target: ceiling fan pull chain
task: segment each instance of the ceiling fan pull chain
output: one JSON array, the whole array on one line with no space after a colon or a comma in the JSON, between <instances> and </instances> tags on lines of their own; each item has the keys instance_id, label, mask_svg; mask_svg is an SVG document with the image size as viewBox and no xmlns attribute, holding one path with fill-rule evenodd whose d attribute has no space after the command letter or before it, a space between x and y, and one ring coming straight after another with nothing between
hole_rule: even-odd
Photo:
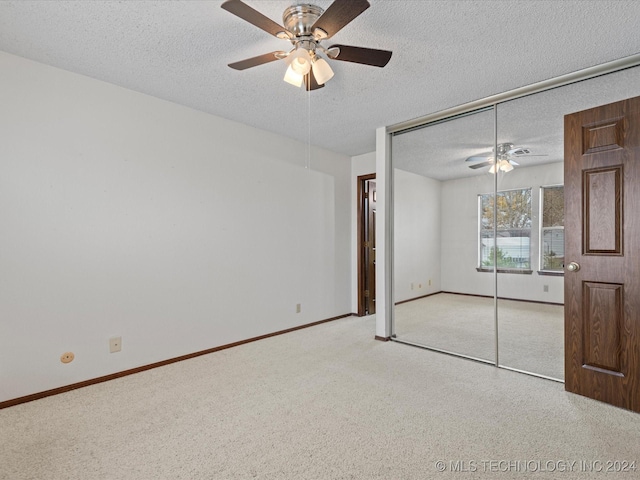
<instances>
[{"instance_id":1,"label":"ceiling fan pull chain","mask_svg":"<svg viewBox=\"0 0 640 480\"><path fill-rule=\"evenodd\" d=\"M309 172L311 169L311 89L307 89L307 103L308 119L307 152L307 157L305 167Z\"/></svg>"}]
</instances>

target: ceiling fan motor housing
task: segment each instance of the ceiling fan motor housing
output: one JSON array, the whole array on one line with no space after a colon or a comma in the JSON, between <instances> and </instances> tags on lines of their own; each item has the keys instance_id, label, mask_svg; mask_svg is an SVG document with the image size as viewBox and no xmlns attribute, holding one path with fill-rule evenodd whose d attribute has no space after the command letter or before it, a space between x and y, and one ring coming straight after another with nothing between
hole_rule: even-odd
<instances>
[{"instance_id":1,"label":"ceiling fan motor housing","mask_svg":"<svg viewBox=\"0 0 640 480\"><path fill-rule=\"evenodd\" d=\"M325 10L317 6L309 4L301 4L299 5L294 5L286 9L283 14L283 22L286 29L297 37L303 37L307 36L312 37L314 32L310 31L312 27Z\"/></svg>"},{"instance_id":2,"label":"ceiling fan motor housing","mask_svg":"<svg viewBox=\"0 0 640 480\"><path fill-rule=\"evenodd\" d=\"M511 143L503 143L497 145L497 152L499 157L508 153L515 146Z\"/></svg>"}]
</instances>

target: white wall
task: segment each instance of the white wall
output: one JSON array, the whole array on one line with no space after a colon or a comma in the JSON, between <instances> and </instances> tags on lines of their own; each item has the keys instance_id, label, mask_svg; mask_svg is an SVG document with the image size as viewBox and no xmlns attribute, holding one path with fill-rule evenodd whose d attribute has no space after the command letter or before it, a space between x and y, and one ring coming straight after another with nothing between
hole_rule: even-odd
<instances>
[{"instance_id":1,"label":"white wall","mask_svg":"<svg viewBox=\"0 0 640 480\"><path fill-rule=\"evenodd\" d=\"M313 148L312 170L304 169L306 146L292 140L108 84L0 52L0 304L0 401L38 392L350 312L351 308L351 163L349 157ZM108 354L108 338L117 334L123 337L123 352ZM75 361L64 366L58 358L65 351L75 352ZM296 315L296 303L302 304L302 312Z\"/></svg>"},{"instance_id":2,"label":"white wall","mask_svg":"<svg viewBox=\"0 0 640 480\"><path fill-rule=\"evenodd\" d=\"M476 271L478 259L478 194L493 192L492 177L473 177L442 182L442 291L486 295L493 295L493 274ZM498 190L532 187L532 225L531 248L532 268L534 272L530 275L514 274L498 274L498 293L500 297L559 303L564 303L563 277L542 276L537 274L539 267L539 240L537 230L539 226L539 186L563 184L563 162L534 167L516 167L513 171L501 175L498 185ZM544 292L544 285L549 287L548 292Z\"/></svg>"},{"instance_id":3,"label":"white wall","mask_svg":"<svg viewBox=\"0 0 640 480\"><path fill-rule=\"evenodd\" d=\"M441 291L441 237L440 233L441 223L441 182L399 169L394 169L394 282L395 303Z\"/></svg>"}]
</instances>

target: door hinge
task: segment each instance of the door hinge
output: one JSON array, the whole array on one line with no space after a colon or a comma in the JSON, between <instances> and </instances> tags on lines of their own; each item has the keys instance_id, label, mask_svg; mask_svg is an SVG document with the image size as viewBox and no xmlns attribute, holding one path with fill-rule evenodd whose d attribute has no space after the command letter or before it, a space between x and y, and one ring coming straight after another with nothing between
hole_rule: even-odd
<instances>
[{"instance_id":1,"label":"door hinge","mask_svg":"<svg viewBox=\"0 0 640 480\"><path fill-rule=\"evenodd\" d=\"M367 297L369 297L370 293L369 290L365 290L364 292L364 296Z\"/></svg>"},{"instance_id":2,"label":"door hinge","mask_svg":"<svg viewBox=\"0 0 640 480\"><path fill-rule=\"evenodd\" d=\"M367 241L365 241L363 246L366 248L370 247L369 246L369 242Z\"/></svg>"},{"instance_id":3,"label":"door hinge","mask_svg":"<svg viewBox=\"0 0 640 480\"><path fill-rule=\"evenodd\" d=\"M364 198L367 199L369 198L369 195L366 191L364 194Z\"/></svg>"}]
</instances>

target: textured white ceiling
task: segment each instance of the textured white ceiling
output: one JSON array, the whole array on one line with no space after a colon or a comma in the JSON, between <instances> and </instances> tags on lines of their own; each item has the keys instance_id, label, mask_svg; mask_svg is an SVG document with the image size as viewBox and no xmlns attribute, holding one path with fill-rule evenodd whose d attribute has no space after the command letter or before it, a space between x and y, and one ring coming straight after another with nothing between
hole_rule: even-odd
<instances>
[{"instance_id":1,"label":"textured white ceiling","mask_svg":"<svg viewBox=\"0 0 640 480\"><path fill-rule=\"evenodd\" d=\"M491 1L487 0L440 1L370 0L372 6L328 42L392 50L394 55L385 69L335 61L331 64L337 74L324 88L310 93L283 83L284 63L278 61L241 72L230 69L226 64L274 50L285 49L288 45L221 9L221 1L39 1L0 1L0 50L105 81L306 142L311 126L311 143L351 156L375 150L375 129L556 76L640 52L638 25L640 2L636 0ZM281 24L282 11L295 1L245 0L249 5ZM331 0L314 0L316 4L326 9Z\"/></svg>"},{"instance_id":2,"label":"textured white ceiling","mask_svg":"<svg viewBox=\"0 0 640 480\"><path fill-rule=\"evenodd\" d=\"M520 164L519 168L564 161L564 116L568 114L640 95L640 66L631 68L502 103L497 106L497 114L492 110L483 111L393 136L392 144L394 167L439 180L447 180L464 177L488 175L489 167L471 170L464 159L492 150L494 139L494 119L497 120L498 143L512 143L517 146L530 148L532 155L546 155L521 157L514 160Z\"/></svg>"}]
</instances>

